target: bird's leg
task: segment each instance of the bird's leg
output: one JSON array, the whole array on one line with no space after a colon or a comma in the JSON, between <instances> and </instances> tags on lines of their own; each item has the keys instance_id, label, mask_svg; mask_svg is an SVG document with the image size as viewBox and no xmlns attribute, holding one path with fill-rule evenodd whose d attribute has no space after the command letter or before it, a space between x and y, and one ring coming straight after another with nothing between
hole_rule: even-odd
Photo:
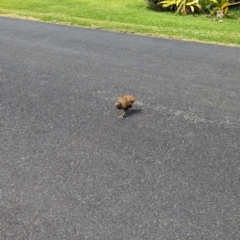
<instances>
[{"instance_id":1,"label":"bird's leg","mask_svg":"<svg viewBox=\"0 0 240 240\"><path fill-rule=\"evenodd\" d=\"M132 103L127 110L130 112L132 109Z\"/></svg>"},{"instance_id":2,"label":"bird's leg","mask_svg":"<svg viewBox=\"0 0 240 240\"><path fill-rule=\"evenodd\" d=\"M119 116L119 118L123 118L126 112L124 111L122 115Z\"/></svg>"}]
</instances>

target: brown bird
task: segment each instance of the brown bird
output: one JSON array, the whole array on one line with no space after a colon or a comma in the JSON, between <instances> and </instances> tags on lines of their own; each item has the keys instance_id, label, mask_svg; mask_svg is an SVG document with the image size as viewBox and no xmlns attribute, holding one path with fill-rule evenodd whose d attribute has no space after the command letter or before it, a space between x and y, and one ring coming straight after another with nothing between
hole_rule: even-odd
<instances>
[{"instance_id":1,"label":"brown bird","mask_svg":"<svg viewBox=\"0 0 240 240\"><path fill-rule=\"evenodd\" d=\"M118 117L123 118L125 115L127 110L132 107L133 103L137 100L136 99L133 95L125 94L127 95L121 95L123 96L119 97L115 105L116 108L119 109L123 109L124 111L124 113L120 116Z\"/></svg>"}]
</instances>

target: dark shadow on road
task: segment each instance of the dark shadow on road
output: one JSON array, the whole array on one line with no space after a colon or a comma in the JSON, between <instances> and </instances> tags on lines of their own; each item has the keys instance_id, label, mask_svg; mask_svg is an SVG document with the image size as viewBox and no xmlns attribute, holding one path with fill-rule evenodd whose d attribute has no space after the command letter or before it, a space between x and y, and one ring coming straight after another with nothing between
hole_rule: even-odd
<instances>
[{"instance_id":1,"label":"dark shadow on road","mask_svg":"<svg viewBox=\"0 0 240 240\"><path fill-rule=\"evenodd\" d=\"M142 109L133 109L129 111L126 113L125 119L127 117L129 117L133 115L138 114L142 112Z\"/></svg>"}]
</instances>

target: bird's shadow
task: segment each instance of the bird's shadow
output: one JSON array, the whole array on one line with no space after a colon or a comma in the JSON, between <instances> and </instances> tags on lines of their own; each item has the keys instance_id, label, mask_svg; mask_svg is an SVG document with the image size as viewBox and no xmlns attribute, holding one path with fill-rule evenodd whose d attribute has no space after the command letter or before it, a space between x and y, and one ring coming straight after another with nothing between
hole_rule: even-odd
<instances>
[{"instance_id":1,"label":"bird's shadow","mask_svg":"<svg viewBox=\"0 0 240 240\"><path fill-rule=\"evenodd\" d=\"M131 110L126 112L126 116L124 117L130 117L135 114L138 114L142 112L142 109L131 109Z\"/></svg>"}]
</instances>

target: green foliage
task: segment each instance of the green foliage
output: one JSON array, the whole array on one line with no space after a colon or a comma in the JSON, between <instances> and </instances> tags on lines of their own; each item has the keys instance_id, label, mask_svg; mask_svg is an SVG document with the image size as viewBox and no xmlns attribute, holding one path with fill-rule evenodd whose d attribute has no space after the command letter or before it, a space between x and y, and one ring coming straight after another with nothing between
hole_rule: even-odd
<instances>
[{"instance_id":1,"label":"green foliage","mask_svg":"<svg viewBox=\"0 0 240 240\"><path fill-rule=\"evenodd\" d=\"M210 13L213 8L214 4L214 3L209 0L199 0L199 3L201 7L203 12L208 13Z\"/></svg>"},{"instance_id":2,"label":"green foliage","mask_svg":"<svg viewBox=\"0 0 240 240\"><path fill-rule=\"evenodd\" d=\"M175 14L181 13L185 15L189 13L190 12L194 12L196 8L201 10L201 7L199 3L199 0L165 0L160 3L163 4L163 7L172 7L176 6L176 10Z\"/></svg>"},{"instance_id":3,"label":"green foliage","mask_svg":"<svg viewBox=\"0 0 240 240\"><path fill-rule=\"evenodd\" d=\"M240 4L239 0L146 0L153 9L158 10L163 10L163 8L171 11L175 11L175 14L181 13L185 15L191 12L193 13L197 11L199 12L200 11L214 15L218 12L216 11L221 11L225 17L227 14L230 6L240 5L238 4Z\"/></svg>"},{"instance_id":4,"label":"green foliage","mask_svg":"<svg viewBox=\"0 0 240 240\"><path fill-rule=\"evenodd\" d=\"M213 13L215 14L218 11L222 11L224 16L227 16L228 12L229 6L238 5L240 4L240 2L230 2L227 0L210 0L210 2L214 3Z\"/></svg>"}]
</instances>

